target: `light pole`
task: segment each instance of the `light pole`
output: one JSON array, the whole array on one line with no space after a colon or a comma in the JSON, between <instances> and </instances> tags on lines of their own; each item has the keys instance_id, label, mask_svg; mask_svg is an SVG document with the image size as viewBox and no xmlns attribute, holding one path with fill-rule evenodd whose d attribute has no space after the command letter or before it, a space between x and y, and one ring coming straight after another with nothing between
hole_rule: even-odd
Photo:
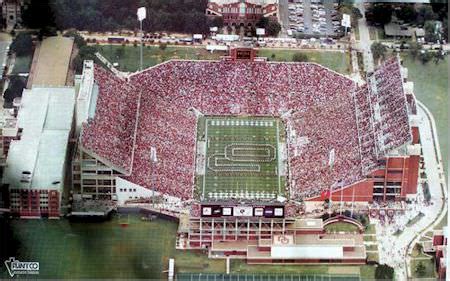
<instances>
[{"instance_id":1,"label":"light pole","mask_svg":"<svg viewBox=\"0 0 450 281\"><path fill-rule=\"evenodd\" d=\"M140 43L140 69L142 72L143 68L143 28L142 23L143 21L146 17L146 9L145 7L141 7L137 10L137 14L138 20L140 23L141 45Z\"/></svg>"}]
</instances>

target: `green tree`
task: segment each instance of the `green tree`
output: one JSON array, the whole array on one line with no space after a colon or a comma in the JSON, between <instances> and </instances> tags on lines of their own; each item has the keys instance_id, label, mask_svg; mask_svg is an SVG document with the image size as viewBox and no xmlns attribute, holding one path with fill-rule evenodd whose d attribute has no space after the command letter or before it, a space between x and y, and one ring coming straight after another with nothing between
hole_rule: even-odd
<instances>
[{"instance_id":1,"label":"green tree","mask_svg":"<svg viewBox=\"0 0 450 281\"><path fill-rule=\"evenodd\" d=\"M423 65L424 64L425 64L429 62L434 56L432 52L426 50L422 50L420 53L419 58Z\"/></svg>"},{"instance_id":2,"label":"green tree","mask_svg":"<svg viewBox=\"0 0 450 281\"><path fill-rule=\"evenodd\" d=\"M307 55L303 53L298 52L294 54L292 60L296 62L304 62L308 61L308 59Z\"/></svg>"},{"instance_id":3,"label":"green tree","mask_svg":"<svg viewBox=\"0 0 450 281\"><path fill-rule=\"evenodd\" d=\"M418 10L417 18L416 19L416 23L420 25L424 25L426 21L430 21L438 19L437 18L437 16L433 11L432 7L428 5L422 5Z\"/></svg>"},{"instance_id":4,"label":"green tree","mask_svg":"<svg viewBox=\"0 0 450 281\"><path fill-rule=\"evenodd\" d=\"M443 40L444 38L447 42L448 40L448 19L447 17L443 19Z\"/></svg>"},{"instance_id":5,"label":"green tree","mask_svg":"<svg viewBox=\"0 0 450 281\"><path fill-rule=\"evenodd\" d=\"M430 2L433 12L438 15L439 19L443 20L445 18L448 16L448 1L444 0L430 0Z\"/></svg>"},{"instance_id":6,"label":"green tree","mask_svg":"<svg viewBox=\"0 0 450 281\"><path fill-rule=\"evenodd\" d=\"M269 18L265 17L261 17L263 18L260 18L258 22L256 24L257 27L260 28L266 28L266 26L267 26L269 22Z\"/></svg>"},{"instance_id":7,"label":"green tree","mask_svg":"<svg viewBox=\"0 0 450 281\"><path fill-rule=\"evenodd\" d=\"M384 25L390 22L392 17L392 14L393 10L391 5L379 4L372 4L369 8L366 13L366 16L367 20L375 24L380 25Z\"/></svg>"},{"instance_id":8,"label":"green tree","mask_svg":"<svg viewBox=\"0 0 450 281\"><path fill-rule=\"evenodd\" d=\"M23 90L26 86L24 79L24 78L17 76L11 76L9 81L9 85L7 90L4 92L3 96L6 102L8 103L12 103L14 99L14 98L19 97L23 96L22 95Z\"/></svg>"},{"instance_id":9,"label":"green tree","mask_svg":"<svg viewBox=\"0 0 450 281\"><path fill-rule=\"evenodd\" d=\"M19 33L13 41L11 45L11 50L16 53L17 56L24 56L31 55L32 53L33 47L33 43L31 35L28 33Z\"/></svg>"},{"instance_id":10,"label":"green tree","mask_svg":"<svg viewBox=\"0 0 450 281\"><path fill-rule=\"evenodd\" d=\"M436 21L426 21L424 26L425 34L425 39L427 42L431 42L436 43L436 42L439 38L439 33L440 31L436 29Z\"/></svg>"},{"instance_id":11,"label":"green tree","mask_svg":"<svg viewBox=\"0 0 450 281\"><path fill-rule=\"evenodd\" d=\"M383 264L384 265L379 265L376 267L375 274L375 279L380 280L393 280L394 273L394 269L391 267L387 265Z\"/></svg>"},{"instance_id":12,"label":"green tree","mask_svg":"<svg viewBox=\"0 0 450 281\"><path fill-rule=\"evenodd\" d=\"M36 0L34 1L27 1L30 2L26 5L24 10L22 14L22 20L24 25L30 28L39 29L47 28L51 27L55 27L55 20L53 10L50 4L50 0Z\"/></svg>"},{"instance_id":13,"label":"green tree","mask_svg":"<svg viewBox=\"0 0 450 281\"><path fill-rule=\"evenodd\" d=\"M385 57L387 50L387 49L384 45L379 42L375 42L371 45L371 49L374 59L377 60L384 58L386 58Z\"/></svg>"},{"instance_id":14,"label":"green tree","mask_svg":"<svg viewBox=\"0 0 450 281\"><path fill-rule=\"evenodd\" d=\"M439 61L444 60L445 56L444 51L441 46L441 48L439 50L434 53L434 61L436 65L437 63L438 65Z\"/></svg>"},{"instance_id":15,"label":"green tree","mask_svg":"<svg viewBox=\"0 0 450 281\"><path fill-rule=\"evenodd\" d=\"M212 17L209 21L209 27L216 27L220 28L223 27L224 23L223 17Z\"/></svg>"},{"instance_id":16,"label":"green tree","mask_svg":"<svg viewBox=\"0 0 450 281\"><path fill-rule=\"evenodd\" d=\"M167 44L166 43L163 43L159 44L159 49L162 51L166 50L167 46Z\"/></svg>"},{"instance_id":17,"label":"green tree","mask_svg":"<svg viewBox=\"0 0 450 281\"><path fill-rule=\"evenodd\" d=\"M263 17L257 22L256 26L259 28L264 28L266 33L266 35L276 37L279 33L281 30L281 26L276 19L266 18L268 17Z\"/></svg>"},{"instance_id":18,"label":"green tree","mask_svg":"<svg viewBox=\"0 0 450 281\"><path fill-rule=\"evenodd\" d=\"M38 36L39 41L43 41L41 40L45 37L55 36L57 35L57 31L56 27L47 25L47 26L42 27L39 31Z\"/></svg>"},{"instance_id":19,"label":"green tree","mask_svg":"<svg viewBox=\"0 0 450 281\"><path fill-rule=\"evenodd\" d=\"M396 14L397 18L406 22L412 22L416 20L417 14L417 13L414 7L414 4L404 4L400 9L396 11Z\"/></svg>"},{"instance_id":20,"label":"green tree","mask_svg":"<svg viewBox=\"0 0 450 281\"><path fill-rule=\"evenodd\" d=\"M93 46L84 46L79 49L78 55L75 58L73 62L76 73L81 73L83 68L83 64L84 60L92 60L96 62L98 62L98 60L95 54L97 52L97 48Z\"/></svg>"},{"instance_id":21,"label":"green tree","mask_svg":"<svg viewBox=\"0 0 450 281\"><path fill-rule=\"evenodd\" d=\"M67 31L64 35L66 37L70 37L74 38L74 42L77 46L79 48L86 46L86 42L82 36L77 32L79 31L73 30L69 30L71 31Z\"/></svg>"},{"instance_id":22,"label":"green tree","mask_svg":"<svg viewBox=\"0 0 450 281\"><path fill-rule=\"evenodd\" d=\"M268 24L266 28L266 33L267 35L275 37L278 36L278 35L281 30L281 26L277 20L273 19L271 19Z\"/></svg>"},{"instance_id":23,"label":"green tree","mask_svg":"<svg viewBox=\"0 0 450 281\"><path fill-rule=\"evenodd\" d=\"M419 262L416 266L415 271L419 277L424 277L426 273L426 269L424 264L422 263L424 262Z\"/></svg>"},{"instance_id":24,"label":"green tree","mask_svg":"<svg viewBox=\"0 0 450 281\"><path fill-rule=\"evenodd\" d=\"M340 5L338 9L340 15L340 19L341 19L343 18L343 14L347 14L351 16L351 26L354 27L355 27L355 23L356 23L358 19L362 18L363 15L362 14L360 10L356 7L349 3L344 3Z\"/></svg>"},{"instance_id":25,"label":"green tree","mask_svg":"<svg viewBox=\"0 0 450 281\"><path fill-rule=\"evenodd\" d=\"M420 52L422 49L422 45L419 43L415 42L411 42L410 44L409 53L411 57L411 58L416 59L420 53Z\"/></svg>"}]
</instances>

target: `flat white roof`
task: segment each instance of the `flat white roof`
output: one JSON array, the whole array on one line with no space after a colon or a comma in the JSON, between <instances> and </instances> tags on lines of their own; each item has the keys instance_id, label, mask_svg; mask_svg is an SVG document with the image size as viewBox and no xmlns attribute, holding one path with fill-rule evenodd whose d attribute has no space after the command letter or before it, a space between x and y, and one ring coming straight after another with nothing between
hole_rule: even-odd
<instances>
[{"instance_id":1,"label":"flat white roof","mask_svg":"<svg viewBox=\"0 0 450 281\"><path fill-rule=\"evenodd\" d=\"M271 258L290 259L342 259L344 254L343 253L343 246L306 246L300 245L278 246L273 245L271 249Z\"/></svg>"},{"instance_id":2,"label":"flat white roof","mask_svg":"<svg viewBox=\"0 0 450 281\"><path fill-rule=\"evenodd\" d=\"M18 126L23 129L21 140L11 142L10 148L6 162L6 166L3 183L9 184L11 188L54 189L59 189L63 186L64 172L64 165L66 158L67 146L70 132L72 127L75 99L75 91L73 87L70 88L34 88L31 90L24 90L21 104L18 115ZM31 173L28 179L23 173L25 171Z\"/></svg>"}]
</instances>

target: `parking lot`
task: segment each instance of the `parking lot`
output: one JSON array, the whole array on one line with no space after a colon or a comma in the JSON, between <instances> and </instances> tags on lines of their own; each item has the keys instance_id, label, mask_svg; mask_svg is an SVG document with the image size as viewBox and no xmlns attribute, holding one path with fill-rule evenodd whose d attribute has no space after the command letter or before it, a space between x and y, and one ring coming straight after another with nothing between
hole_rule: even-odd
<instances>
[{"instance_id":1,"label":"parking lot","mask_svg":"<svg viewBox=\"0 0 450 281\"><path fill-rule=\"evenodd\" d=\"M289 4L289 27L293 34L301 34L313 36L336 36L340 29L340 24L339 15L337 10L338 4L329 1L315 0L294 0L294 2Z\"/></svg>"}]
</instances>

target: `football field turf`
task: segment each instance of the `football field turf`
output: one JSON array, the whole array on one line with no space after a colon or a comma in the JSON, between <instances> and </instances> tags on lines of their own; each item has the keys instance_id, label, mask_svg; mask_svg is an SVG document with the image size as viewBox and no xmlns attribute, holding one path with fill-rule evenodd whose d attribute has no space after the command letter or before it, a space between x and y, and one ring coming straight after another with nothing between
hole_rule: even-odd
<instances>
[{"instance_id":1,"label":"football field turf","mask_svg":"<svg viewBox=\"0 0 450 281\"><path fill-rule=\"evenodd\" d=\"M199 119L197 148L198 158L197 177L198 181L197 186L202 198L212 200L228 199L232 198L239 199L245 199L268 200L273 199L280 195L284 196L285 176L283 161L283 152L284 142L282 138L283 128L282 122L278 119L266 117L207 117Z\"/></svg>"}]
</instances>

